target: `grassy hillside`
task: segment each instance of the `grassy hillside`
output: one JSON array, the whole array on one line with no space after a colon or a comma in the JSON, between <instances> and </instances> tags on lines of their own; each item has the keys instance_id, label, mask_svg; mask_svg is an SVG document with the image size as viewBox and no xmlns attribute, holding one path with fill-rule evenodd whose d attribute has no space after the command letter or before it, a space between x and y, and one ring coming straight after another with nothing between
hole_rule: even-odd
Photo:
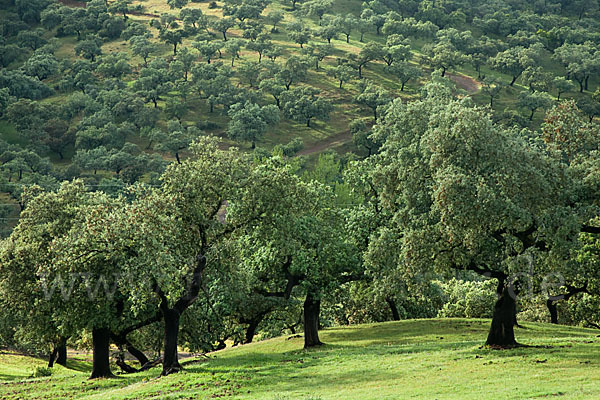
<instances>
[{"instance_id":1,"label":"grassy hillside","mask_svg":"<svg viewBox=\"0 0 600 400\"><path fill-rule=\"evenodd\" d=\"M303 339L283 337L218 352L211 355L210 360L192 357L184 362L185 372L158 379L159 369L109 380L87 381L89 366L86 362L69 360L69 369L56 367L52 378L28 378L36 366L44 366L44 361L4 353L0 355L0 399L188 399L221 398L278 400L283 399L401 399L409 398L432 399L527 399L553 397L564 399L600 399L600 384L597 379L600 369L600 341L597 330L528 323L516 332L520 342L529 346L510 350L495 350L482 348L489 322L485 320L450 319L446 320L417 320L337 328L323 331L322 338L327 345L319 349L307 351L301 349Z\"/></svg>"}]
</instances>

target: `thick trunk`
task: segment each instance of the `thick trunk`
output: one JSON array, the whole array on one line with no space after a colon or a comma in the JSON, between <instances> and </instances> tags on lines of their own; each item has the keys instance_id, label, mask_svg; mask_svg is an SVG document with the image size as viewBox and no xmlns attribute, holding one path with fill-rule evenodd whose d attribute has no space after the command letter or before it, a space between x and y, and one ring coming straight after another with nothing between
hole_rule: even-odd
<instances>
[{"instance_id":1,"label":"thick trunk","mask_svg":"<svg viewBox=\"0 0 600 400\"><path fill-rule=\"evenodd\" d=\"M554 324L558 324L558 315L556 302L550 299L548 299L546 303L548 309L551 317L551 323Z\"/></svg>"},{"instance_id":2,"label":"thick trunk","mask_svg":"<svg viewBox=\"0 0 600 400\"><path fill-rule=\"evenodd\" d=\"M164 345L163 368L161 375L164 376L168 375L172 373L179 372L182 368L178 361L178 351L177 349L180 315L178 311L174 309L169 309L164 312L163 316L165 324L164 337Z\"/></svg>"},{"instance_id":3,"label":"thick trunk","mask_svg":"<svg viewBox=\"0 0 600 400\"><path fill-rule=\"evenodd\" d=\"M516 294L507 288L504 288L500 297L497 301L494 307L492 322L486 343L486 345L504 347L508 347L517 345L514 334L514 326L516 319Z\"/></svg>"},{"instance_id":4,"label":"thick trunk","mask_svg":"<svg viewBox=\"0 0 600 400\"><path fill-rule=\"evenodd\" d=\"M92 330L93 354L93 360L92 371L90 379L113 377L113 375L110 369L109 356L110 334L110 330L106 328L97 328Z\"/></svg>"},{"instance_id":5,"label":"thick trunk","mask_svg":"<svg viewBox=\"0 0 600 400\"><path fill-rule=\"evenodd\" d=\"M202 274L206 265L206 258L200 254L197 257L197 264L193 272L191 282L183 296L178 299L173 307L169 307L169 302L164 292L156 285L154 290L161 299L160 306L160 310L164 320L164 342L163 369L161 375L164 376L174 373L179 372L182 368L178 361L178 338L180 317L185 310L194 303L197 298L199 293Z\"/></svg>"},{"instance_id":6,"label":"thick trunk","mask_svg":"<svg viewBox=\"0 0 600 400\"><path fill-rule=\"evenodd\" d=\"M386 301L388 304L392 313L392 317L394 321L398 321L400 320L400 316L396 305L394 300L390 298L387 298Z\"/></svg>"},{"instance_id":7,"label":"thick trunk","mask_svg":"<svg viewBox=\"0 0 600 400\"><path fill-rule=\"evenodd\" d=\"M318 346L323 344L320 340L318 335L320 307L320 300L314 298L311 294L307 294L304 304L304 337L305 341L304 348Z\"/></svg>"},{"instance_id":8,"label":"thick trunk","mask_svg":"<svg viewBox=\"0 0 600 400\"><path fill-rule=\"evenodd\" d=\"M261 322L262 318L258 319L256 319L250 322L250 323L246 330L244 344L247 344L252 343L254 337L259 324Z\"/></svg>"},{"instance_id":9,"label":"thick trunk","mask_svg":"<svg viewBox=\"0 0 600 400\"><path fill-rule=\"evenodd\" d=\"M56 348L57 354L55 363L63 366L66 366L67 360L67 354L66 339L63 339Z\"/></svg>"}]
</instances>

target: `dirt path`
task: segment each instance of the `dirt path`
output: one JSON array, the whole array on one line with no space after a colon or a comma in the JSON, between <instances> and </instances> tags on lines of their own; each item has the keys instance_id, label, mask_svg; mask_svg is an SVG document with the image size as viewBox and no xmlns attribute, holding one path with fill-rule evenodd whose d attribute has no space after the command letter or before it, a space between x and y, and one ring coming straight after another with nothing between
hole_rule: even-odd
<instances>
[{"instance_id":1,"label":"dirt path","mask_svg":"<svg viewBox=\"0 0 600 400\"><path fill-rule=\"evenodd\" d=\"M318 142L311 146L300 151L297 155L308 155L326 150L326 149L344 144L352 140L352 135L348 130L343 132L327 138Z\"/></svg>"},{"instance_id":2,"label":"dirt path","mask_svg":"<svg viewBox=\"0 0 600 400\"><path fill-rule=\"evenodd\" d=\"M474 94L478 92L481 87L480 83L471 77L464 75L460 74L460 75L455 74L447 73L448 78L455 82L458 86L466 91L470 94Z\"/></svg>"}]
</instances>

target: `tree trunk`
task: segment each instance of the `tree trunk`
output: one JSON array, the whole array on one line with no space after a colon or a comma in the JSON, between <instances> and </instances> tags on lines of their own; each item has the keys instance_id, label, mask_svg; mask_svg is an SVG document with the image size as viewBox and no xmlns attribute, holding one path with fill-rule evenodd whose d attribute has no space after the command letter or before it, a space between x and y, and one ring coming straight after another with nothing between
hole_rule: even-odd
<instances>
[{"instance_id":1,"label":"tree trunk","mask_svg":"<svg viewBox=\"0 0 600 400\"><path fill-rule=\"evenodd\" d=\"M390 298L387 298L386 301L388 304L392 313L392 317L394 321L398 321L400 320L400 316L396 305L394 300Z\"/></svg>"},{"instance_id":2,"label":"tree trunk","mask_svg":"<svg viewBox=\"0 0 600 400\"><path fill-rule=\"evenodd\" d=\"M109 356L110 334L110 330L106 328L97 328L92 330L93 352L93 364L90 379L113 377L113 375L110 369Z\"/></svg>"},{"instance_id":3,"label":"tree trunk","mask_svg":"<svg viewBox=\"0 0 600 400\"><path fill-rule=\"evenodd\" d=\"M589 76L586 76L585 80L584 89L587 90L588 90L588 88Z\"/></svg>"},{"instance_id":4,"label":"tree trunk","mask_svg":"<svg viewBox=\"0 0 600 400\"><path fill-rule=\"evenodd\" d=\"M502 294L495 304L492 321L486 344L492 346L508 347L517 345L514 334L514 324L516 320L516 294L505 287L502 292Z\"/></svg>"},{"instance_id":5,"label":"tree trunk","mask_svg":"<svg viewBox=\"0 0 600 400\"><path fill-rule=\"evenodd\" d=\"M318 346L323 344L320 340L318 335L320 307L320 300L316 299L309 293L306 297L304 304L304 337L305 341L304 348Z\"/></svg>"},{"instance_id":6,"label":"tree trunk","mask_svg":"<svg viewBox=\"0 0 600 400\"><path fill-rule=\"evenodd\" d=\"M405 82L402 82L401 91L404 91L405 87Z\"/></svg>"},{"instance_id":7,"label":"tree trunk","mask_svg":"<svg viewBox=\"0 0 600 400\"><path fill-rule=\"evenodd\" d=\"M510 84L510 86L514 86L514 84L518 78L518 76L513 76L512 80Z\"/></svg>"},{"instance_id":8,"label":"tree trunk","mask_svg":"<svg viewBox=\"0 0 600 400\"><path fill-rule=\"evenodd\" d=\"M55 362L60 365L62 366L66 366L67 360L67 354L66 339L62 338L60 342L55 349L57 352L56 360Z\"/></svg>"},{"instance_id":9,"label":"tree trunk","mask_svg":"<svg viewBox=\"0 0 600 400\"><path fill-rule=\"evenodd\" d=\"M529 117L529 121L532 121L534 116L535 110L532 110L530 115Z\"/></svg>"},{"instance_id":10,"label":"tree trunk","mask_svg":"<svg viewBox=\"0 0 600 400\"><path fill-rule=\"evenodd\" d=\"M174 309L167 309L163 315L165 324L164 339L164 345L163 368L161 375L164 376L168 375L172 373L179 372L182 368L178 361L178 348L177 350L180 315L178 311Z\"/></svg>"},{"instance_id":11,"label":"tree trunk","mask_svg":"<svg viewBox=\"0 0 600 400\"><path fill-rule=\"evenodd\" d=\"M261 322L262 318L252 320L246 330L244 344L247 344L252 343L254 337L259 324Z\"/></svg>"},{"instance_id":12,"label":"tree trunk","mask_svg":"<svg viewBox=\"0 0 600 400\"><path fill-rule=\"evenodd\" d=\"M206 266L206 259L202 254L197 254L197 263L192 276L191 282L186 291L175 303L174 307L169 307L169 302L167 297L159 286L155 284L154 291L157 293L161 300L159 308L164 320L164 342L163 369L161 375L164 376L174 373L179 372L182 368L178 361L178 338L180 317L185 310L195 302L199 294L202 274Z\"/></svg>"},{"instance_id":13,"label":"tree trunk","mask_svg":"<svg viewBox=\"0 0 600 400\"><path fill-rule=\"evenodd\" d=\"M550 313L551 319L551 323L554 324L558 324L558 319L557 306L554 300L548 299L546 303L548 309Z\"/></svg>"},{"instance_id":14,"label":"tree trunk","mask_svg":"<svg viewBox=\"0 0 600 400\"><path fill-rule=\"evenodd\" d=\"M54 363L58 352L56 348L54 348L49 357L48 366L48 368L53 368Z\"/></svg>"}]
</instances>

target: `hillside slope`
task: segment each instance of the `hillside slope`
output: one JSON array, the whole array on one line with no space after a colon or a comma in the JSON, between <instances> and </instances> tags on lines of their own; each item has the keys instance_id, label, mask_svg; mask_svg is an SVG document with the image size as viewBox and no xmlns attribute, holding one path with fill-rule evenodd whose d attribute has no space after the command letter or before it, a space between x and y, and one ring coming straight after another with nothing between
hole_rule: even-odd
<instances>
[{"instance_id":1,"label":"hillside slope","mask_svg":"<svg viewBox=\"0 0 600 400\"><path fill-rule=\"evenodd\" d=\"M597 379L600 369L600 341L595 330L529 323L517 331L518 339L529 347L501 351L481 348L489 324L488 320L432 320L417 320L329 329L322 332L322 339L328 344L318 350L302 351L302 339L283 337L225 350L211 355L211 359L190 359L185 362L185 372L158 379L159 369L109 380L86 381L88 364L70 360L70 369L58 367L51 378L26 378L36 365L43 366L44 361L0 353L0 399L191 399L220 398L281 400L332 399L402 399L409 398L432 399L523 399L555 397L566 399L600 399L600 384Z\"/></svg>"}]
</instances>

